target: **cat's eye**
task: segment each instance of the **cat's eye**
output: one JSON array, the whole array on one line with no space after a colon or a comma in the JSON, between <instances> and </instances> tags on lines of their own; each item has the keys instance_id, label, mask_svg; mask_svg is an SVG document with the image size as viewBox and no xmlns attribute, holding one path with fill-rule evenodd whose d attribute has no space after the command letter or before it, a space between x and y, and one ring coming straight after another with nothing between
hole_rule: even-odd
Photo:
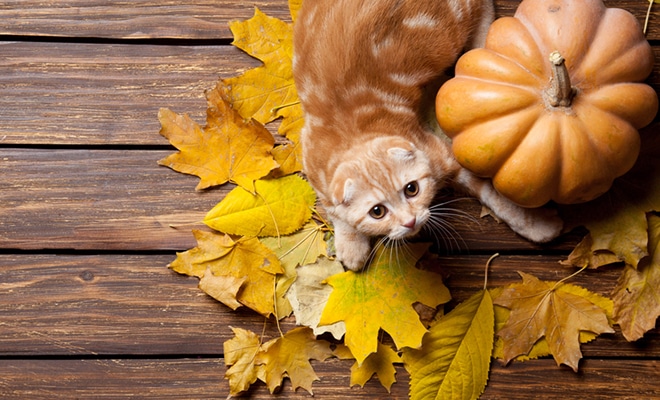
<instances>
[{"instance_id":1,"label":"cat's eye","mask_svg":"<svg viewBox=\"0 0 660 400\"><path fill-rule=\"evenodd\" d=\"M384 217L387 213L388 209L384 206L379 204L373 207L372 208L369 212L369 214L372 218L376 219L380 219Z\"/></svg>"},{"instance_id":2,"label":"cat's eye","mask_svg":"<svg viewBox=\"0 0 660 400\"><path fill-rule=\"evenodd\" d=\"M415 197L419 192L419 184L415 181L413 181L408 183L404 189L404 195L408 198Z\"/></svg>"}]
</instances>

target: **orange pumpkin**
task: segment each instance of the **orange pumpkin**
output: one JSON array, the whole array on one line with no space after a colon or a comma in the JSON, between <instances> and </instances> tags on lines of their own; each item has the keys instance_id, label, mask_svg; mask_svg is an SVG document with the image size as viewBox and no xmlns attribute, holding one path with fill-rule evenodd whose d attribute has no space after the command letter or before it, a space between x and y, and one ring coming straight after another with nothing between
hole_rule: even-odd
<instances>
[{"instance_id":1,"label":"orange pumpkin","mask_svg":"<svg viewBox=\"0 0 660 400\"><path fill-rule=\"evenodd\" d=\"M440 126L452 140L453 152L459 163L479 176L491 177L496 189L514 202L527 207L540 206L551 200L566 204L591 200L608 190L614 179L631 169L638 155L640 146L638 130L652 121L658 109L658 97L654 90L643 82L652 71L654 56L636 19L627 11L605 7L601 0L523 0L513 17L501 18L495 21L488 32L485 48L472 50L462 56L457 63L455 76L442 86L436 98L436 112Z\"/></svg>"}]
</instances>

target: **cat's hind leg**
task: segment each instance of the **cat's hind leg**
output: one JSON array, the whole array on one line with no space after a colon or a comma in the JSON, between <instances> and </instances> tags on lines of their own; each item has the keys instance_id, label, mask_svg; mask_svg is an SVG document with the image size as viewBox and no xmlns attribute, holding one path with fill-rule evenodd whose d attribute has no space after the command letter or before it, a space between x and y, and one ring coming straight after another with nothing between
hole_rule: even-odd
<instances>
[{"instance_id":1,"label":"cat's hind leg","mask_svg":"<svg viewBox=\"0 0 660 400\"><path fill-rule=\"evenodd\" d=\"M533 242L542 243L548 242L560 235L563 228L563 222L555 210L547 208L524 208L514 203L496 191L489 180L477 177L462 167L456 176L455 181L462 189L467 191L478 199L515 232L521 236Z\"/></svg>"}]
</instances>

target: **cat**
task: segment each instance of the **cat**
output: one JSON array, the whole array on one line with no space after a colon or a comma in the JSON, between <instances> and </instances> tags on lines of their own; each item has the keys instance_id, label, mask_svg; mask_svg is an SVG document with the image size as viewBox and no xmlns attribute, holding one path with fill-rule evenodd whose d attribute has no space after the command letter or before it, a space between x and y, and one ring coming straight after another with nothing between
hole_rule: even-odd
<instances>
[{"instance_id":1,"label":"cat","mask_svg":"<svg viewBox=\"0 0 660 400\"><path fill-rule=\"evenodd\" d=\"M550 210L521 208L499 194L488 181L477 177L461 167L452 156L449 140L433 133L428 122L428 88L441 81L463 50L482 45L494 14L492 0L305 0L294 24L294 80L305 115L301 139L303 150L303 170L315 190L334 227L336 256L350 270L358 271L366 265L372 251L372 239L381 237L391 241L401 241L416 235L428 221L434 219L431 203L439 190L448 183L477 198L520 235L534 242L547 242L559 235L563 222Z\"/></svg>"}]
</instances>

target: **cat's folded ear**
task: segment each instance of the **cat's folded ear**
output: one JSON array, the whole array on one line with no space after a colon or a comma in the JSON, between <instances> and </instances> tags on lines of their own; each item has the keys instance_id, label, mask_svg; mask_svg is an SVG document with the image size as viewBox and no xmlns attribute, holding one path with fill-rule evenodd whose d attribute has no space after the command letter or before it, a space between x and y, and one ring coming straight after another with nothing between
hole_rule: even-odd
<instances>
[{"instance_id":1,"label":"cat's folded ear","mask_svg":"<svg viewBox=\"0 0 660 400\"><path fill-rule=\"evenodd\" d=\"M352 179L348 178L343 182L336 180L333 181L333 191L332 200L334 205L336 206L340 204L348 204L354 196L356 188L354 183Z\"/></svg>"},{"instance_id":2,"label":"cat's folded ear","mask_svg":"<svg viewBox=\"0 0 660 400\"><path fill-rule=\"evenodd\" d=\"M388 155L395 160L404 162L413 161L415 158L415 154L413 150L399 147L395 147L388 149Z\"/></svg>"}]
</instances>

